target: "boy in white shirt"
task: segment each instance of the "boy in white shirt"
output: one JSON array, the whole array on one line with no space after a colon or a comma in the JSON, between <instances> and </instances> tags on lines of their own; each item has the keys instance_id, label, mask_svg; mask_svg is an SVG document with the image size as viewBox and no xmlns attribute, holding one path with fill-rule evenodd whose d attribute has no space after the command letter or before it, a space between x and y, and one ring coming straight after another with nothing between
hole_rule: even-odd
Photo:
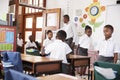
<instances>
[{"instance_id":1,"label":"boy in white shirt","mask_svg":"<svg viewBox=\"0 0 120 80\"><path fill-rule=\"evenodd\" d=\"M22 37L22 33L19 33L17 37L17 51L21 53L22 53L23 41Z\"/></svg>"},{"instance_id":2,"label":"boy in white shirt","mask_svg":"<svg viewBox=\"0 0 120 80\"><path fill-rule=\"evenodd\" d=\"M52 39L53 35L53 32L50 30L48 30L46 34L47 34L47 38L43 41L43 45L41 49L42 54L44 52L44 48L48 46L47 45L51 44L54 40Z\"/></svg>"},{"instance_id":3,"label":"boy in white shirt","mask_svg":"<svg viewBox=\"0 0 120 80\"><path fill-rule=\"evenodd\" d=\"M61 30L64 30L66 32L67 36L65 42L69 45L71 49L74 50L74 46L76 42L77 36L77 29L74 23L70 21L70 19L69 15L64 15L63 18L64 23L64 27L61 28ZM75 51L73 51L73 52L74 52Z\"/></svg>"},{"instance_id":4,"label":"boy in white shirt","mask_svg":"<svg viewBox=\"0 0 120 80\"><path fill-rule=\"evenodd\" d=\"M92 33L92 28L91 27L87 25L85 28L85 34L84 35L80 37L78 46L76 52L77 50L76 54L84 56L88 56L88 48L89 50L92 45L92 41L91 37ZM80 75L85 75L86 67L82 67L80 70Z\"/></svg>"},{"instance_id":5,"label":"boy in white shirt","mask_svg":"<svg viewBox=\"0 0 120 80\"><path fill-rule=\"evenodd\" d=\"M68 63L67 60L66 55L70 53L72 51L68 44L67 44L64 42L66 37L66 32L62 30L61 30L57 32L56 40L45 48L45 53L50 53L50 58L54 58L58 59L63 60L62 63L63 63L62 66L62 72L64 73L68 73L68 69L67 71L68 66L66 66L66 63Z\"/></svg>"},{"instance_id":6,"label":"boy in white shirt","mask_svg":"<svg viewBox=\"0 0 120 80\"><path fill-rule=\"evenodd\" d=\"M116 63L118 59L118 53L120 53L120 50L117 44L113 38L112 39L112 34L114 30L113 26L109 25L105 25L104 28L103 32L104 32L105 39L100 42L97 47L97 49L99 53L98 61L109 62Z\"/></svg>"},{"instance_id":7,"label":"boy in white shirt","mask_svg":"<svg viewBox=\"0 0 120 80\"><path fill-rule=\"evenodd\" d=\"M34 41L34 36L30 35L29 38L30 41L26 43L25 47L26 51L28 49L37 49L37 47Z\"/></svg>"}]
</instances>

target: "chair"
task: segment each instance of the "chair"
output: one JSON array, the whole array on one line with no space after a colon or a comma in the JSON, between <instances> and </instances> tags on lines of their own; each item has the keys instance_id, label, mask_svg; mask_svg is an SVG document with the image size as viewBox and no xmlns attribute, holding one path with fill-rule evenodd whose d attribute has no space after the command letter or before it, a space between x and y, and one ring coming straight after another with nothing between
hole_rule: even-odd
<instances>
[{"instance_id":1,"label":"chair","mask_svg":"<svg viewBox=\"0 0 120 80\"><path fill-rule=\"evenodd\" d=\"M39 51L40 51L41 47L39 42L37 41L35 41L35 43Z\"/></svg>"},{"instance_id":2,"label":"chair","mask_svg":"<svg viewBox=\"0 0 120 80\"><path fill-rule=\"evenodd\" d=\"M10 68L14 68L12 69L16 70L20 72L23 72L22 62L20 53L18 52L1 52L1 53L3 57L3 64L4 72L10 69ZM6 68L6 66L7 66L7 67Z\"/></svg>"},{"instance_id":3,"label":"chair","mask_svg":"<svg viewBox=\"0 0 120 80\"><path fill-rule=\"evenodd\" d=\"M31 76L25 74L17 71L15 70L9 69L6 73L6 75L5 80L37 80L37 79Z\"/></svg>"},{"instance_id":4,"label":"chair","mask_svg":"<svg viewBox=\"0 0 120 80\"><path fill-rule=\"evenodd\" d=\"M95 61L94 66L96 66L104 68L111 68L115 71L117 71L116 76L116 78L112 80L120 80L120 65L118 64L111 63L105 62L96 62ZM94 69L94 80L109 80L107 79L99 73ZM108 72L108 74L109 74L109 73Z\"/></svg>"}]
</instances>

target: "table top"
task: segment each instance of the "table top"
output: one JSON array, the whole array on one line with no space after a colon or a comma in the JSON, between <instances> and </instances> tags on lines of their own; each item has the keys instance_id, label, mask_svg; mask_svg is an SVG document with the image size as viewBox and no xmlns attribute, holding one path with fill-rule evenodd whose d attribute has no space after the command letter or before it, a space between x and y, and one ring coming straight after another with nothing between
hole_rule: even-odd
<instances>
[{"instance_id":1,"label":"table top","mask_svg":"<svg viewBox=\"0 0 120 80\"><path fill-rule=\"evenodd\" d=\"M76 77L65 74L59 73L61 74L56 74L48 76L40 77L36 78L39 80L80 80Z\"/></svg>"},{"instance_id":2,"label":"table top","mask_svg":"<svg viewBox=\"0 0 120 80\"><path fill-rule=\"evenodd\" d=\"M90 58L89 56L85 56L75 55L71 55L71 53L68 57L68 59L79 59Z\"/></svg>"},{"instance_id":3,"label":"table top","mask_svg":"<svg viewBox=\"0 0 120 80\"><path fill-rule=\"evenodd\" d=\"M62 63L62 60L52 58L46 57L35 56L26 54L21 54L21 57L22 61L25 61L33 63L39 63L52 62L56 62L61 61Z\"/></svg>"}]
</instances>

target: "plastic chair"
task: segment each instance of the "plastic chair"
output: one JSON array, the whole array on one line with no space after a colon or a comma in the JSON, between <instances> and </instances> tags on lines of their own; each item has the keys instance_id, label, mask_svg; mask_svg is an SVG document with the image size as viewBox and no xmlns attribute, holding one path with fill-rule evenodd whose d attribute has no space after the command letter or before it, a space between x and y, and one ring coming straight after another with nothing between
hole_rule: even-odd
<instances>
[{"instance_id":1,"label":"plastic chair","mask_svg":"<svg viewBox=\"0 0 120 80\"><path fill-rule=\"evenodd\" d=\"M3 59L3 64L4 72L12 68L12 69L16 70L20 72L23 72L22 62L20 53L18 52L1 52L1 53L3 57L2 61Z\"/></svg>"},{"instance_id":2,"label":"plastic chair","mask_svg":"<svg viewBox=\"0 0 120 80\"><path fill-rule=\"evenodd\" d=\"M6 74L5 80L38 80L36 78L25 74L17 71L15 70L9 69Z\"/></svg>"},{"instance_id":3,"label":"plastic chair","mask_svg":"<svg viewBox=\"0 0 120 80\"><path fill-rule=\"evenodd\" d=\"M105 62L96 62L95 61L94 66L96 66L104 68L111 68L115 71L117 71L116 76L116 78L111 80L120 80L120 65L118 64L111 63ZM94 69L94 80L109 80L107 79L99 73ZM108 74L109 74L109 73L108 72Z\"/></svg>"}]
</instances>

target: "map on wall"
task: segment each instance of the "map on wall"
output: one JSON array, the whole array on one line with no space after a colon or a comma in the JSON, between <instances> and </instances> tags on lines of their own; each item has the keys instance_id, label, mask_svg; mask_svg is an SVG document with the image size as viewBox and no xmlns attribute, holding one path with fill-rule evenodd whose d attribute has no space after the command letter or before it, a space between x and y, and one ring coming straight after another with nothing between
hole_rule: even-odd
<instances>
[{"instance_id":1,"label":"map on wall","mask_svg":"<svg viewBox=\"0 0 120 80\"><path fill-rule=\"evenodd\" d=\"M0 26L0 37L1 35L0 40L0 51L15 51L16 38L15 33L16 35L16 31L15 27L14 27Z\"/></svg>"}]
</instances>

